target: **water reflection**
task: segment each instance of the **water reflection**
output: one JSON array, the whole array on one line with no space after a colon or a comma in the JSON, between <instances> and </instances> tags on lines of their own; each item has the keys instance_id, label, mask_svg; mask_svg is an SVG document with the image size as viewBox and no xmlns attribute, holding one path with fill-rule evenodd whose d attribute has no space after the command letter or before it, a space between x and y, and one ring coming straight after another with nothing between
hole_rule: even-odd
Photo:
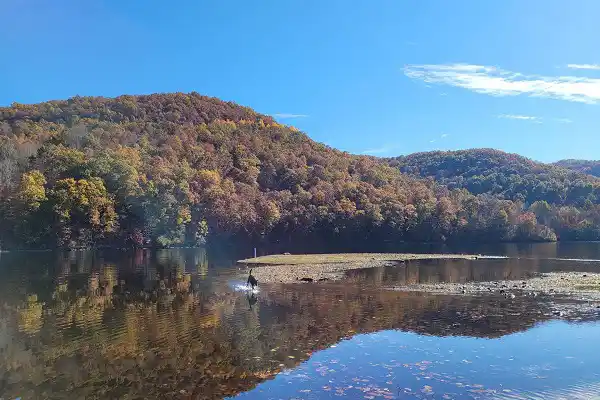
<instances>
[{"instance_id":1,"label":"water reflection","mask_svg":"<svg viewBox=\"0 0 600 400\"><path fill-rule=\"evenodd\" d=\"M549 323L521 334L512 335L501 340L483 340L470 338L435 338L396 331L384 331L368 335L359 335L315 355L307 362L295 369L279 375L273 380L261 384L254 390L241 394L237 398L294 398L327 399L333 398L402 399L414 398L429 399L596 399L600 392L600 359L585 346L581 346L578 341L593 342L600 333L600 324L574 326L563 323ZM563 340L566 334L578 340Z\"/></svg>"},{"instance_id":2,"label":"water reflection","mask_svg":"<svg viewBox=\"0 0 600 400\"><path fill-rule=\"evenodd\" d=\"M352 282L308 285L262 285L259 293L250 295L232 290L236 282L241 283L240 271L228 261L212 261L205 250L170 250L160 252L140 251L133 253L92 252L17 254L2 255L0 288L0 398L47 398L212 398L232 395L248 390L285 369L293 368L316 352L354 335L395 329L427 335L495 338L526 330L551 317L546 304L537 299L469 298L438 296L381 290L382 283L402 280L420 282L442 280L480 279L500 275L518 276L526 271L545 269L544 264L489 260L474 262L409 263L405 266L353 272Z\"/></svg>"},{"instance_id":3,"label":"water reflection","mask_svg":"<svg viewBox=\"0 0 600 400\"><path fill-rule=\"evenodd\" d=\"M571 260L532 258L500 258L496 259L476 260L436 260L414 261L399 263L391 263L387 267L352 270L346 272L349 282L368 284L380 286L386 286L427 283L437 283L446 282L455 283L478 282L501 280L519 280L531 277L537 274L564 271L591 272L598 272L598 263L580 262Z\"/></svg>"}]
</instances>

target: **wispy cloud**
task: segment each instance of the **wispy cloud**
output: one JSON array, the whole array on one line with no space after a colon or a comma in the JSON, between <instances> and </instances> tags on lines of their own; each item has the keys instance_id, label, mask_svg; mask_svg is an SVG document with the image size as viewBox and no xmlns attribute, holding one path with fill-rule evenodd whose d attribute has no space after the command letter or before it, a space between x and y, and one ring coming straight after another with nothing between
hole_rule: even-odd
<instances>
[{"instance_id":1,"label":"wispy cloud","mask_svg":"<svg viewBox=\"0 0 600 400\"><path fill-rule=\"evenodd\" d=\"M570 119L566 118L555 118L555 120L556 122L568 124L574 122Z\"/></svg>"},{"instance_id":2,"label":"wispy cloud","mask_svg":"<svg viewBox=\"0 0 600 400\"><path fill-rule=\"evenodd\" d=\"M428 142L432 144L437 142L438 140L441 141L449 137L449 134L443 133L442 133L439 138L440 139L432 139Z\"/></svg>"},{"instance_id":3,"label":"wispy cloud","mask_svg":"<svg viewBox=\"0 0 600 400\"><path fill-rule=\"evenodd\" d=\"M582 70L600 70L600 65L598 64L568 64L567 67L571 69Z\"/></svg>"},{"instance_id":4,"label":"wispy cloud","mask_svg":"<svg viewBox=\"0 0 600 400\"><path fill-rule=\"evenodd\" d=\"M274 114L274 117L282 119L301 118L307 118L308 116L309 115L302 114L282 113L276 113L278 114Z\"/></svg>"},{"instance_id":5,"label":"wispy cloud","mask_svg":"<svg viewBox=\"0 0 600 400\"><path fill-rule=\"evenodd\" d=\"M503 114L498 116L500 118L508 119L525 120L535 120L538 118L537 117L521 115L505 114Z\"/></svg>"},{"instance_id":6,"label":"wispy cloud","mask_svg":"<svg viewBox=\"0 0 600 400\"><path fill-rule=\"evenodd\" d=\"M440 84L463 88L474 92L496 96L511 96L524 95L534 97L543 97L583 103L594 104L600 101L600 79L587 78L570 76L547 76L527 75L488 66L465 64L446 64L442 65L409 65L404 68L405 76L431 84Z\"/></svg>"},{"instance_id":7,"label":"wispy cloud","mask_svg":"<svg viewBox=\"0 0 600 400\"><path fill-rule=\"evenodd\" d=\"M502 115L498 115L498 118L506 119L519 120L528 121L536 123L542 123L542 119L538 117L525 115L505 114L500 114Z\"/></svg>"},{"instance_id":8,"label":"wispy cloud","mask_svg":"<svg viewBox=\"0 0 600 400\"><path fill-rule=\"evenodd\" d=\"M360 152L360 154L367 155L380 155L388 153L394 149L394 147L390 146L384 146L380 148L374 148L365 150Z\"/></svg>"}]
</instances>

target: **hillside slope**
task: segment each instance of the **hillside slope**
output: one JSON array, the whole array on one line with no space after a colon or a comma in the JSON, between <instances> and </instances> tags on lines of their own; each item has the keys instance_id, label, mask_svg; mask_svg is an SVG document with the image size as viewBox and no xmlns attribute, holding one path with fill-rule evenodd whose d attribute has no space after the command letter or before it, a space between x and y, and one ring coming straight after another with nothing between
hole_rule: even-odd
<instances>
[{"instance_id":1,"label":"hillside slope","mask_svg":"<svg viewBox=\"0 0 600 400\"><path fill-rule=\"evenodd\" d=\"M554 165L575 171L576 171L594 176L600 177L600 161L582 160L570 160L562 160L554 163Z\"/></svg>"},{"instance_id":2,"label":"hillside slope","mask_svg":"<svg viewBox=\"0 0 600 400\"><path fill-rule=\"evenodd\" d=\"M561 165L555 165L539 163L518 155L491 149L475 149L456 151L418 153L392 159L389 164L406 173L422 177L430 177L450 188L464 188L475 194L488 194L515 201L522 201L529 204L542 200L552 204L569 205L583 207L587 203L599 204L600 196L600 180L590 176L582 171L565 168Z\"/></svg>"},{"instance_id":3,"label":"hillside slope","mask_svg":"<svg viewBox=\"0 0 600 400\"><path fill-rule=\"evenodd\" d=\"M15 104L0 111L0 240L5 247L74 247L98 245L194 245L212 237L279 240L310 246L316 244L366 250L386 240L553 240L557 236L573 238L598 237L599 208L588 202L585 210L537 204L532 210L521 203L484 194L476 196L463 189L450 190L435 183L400 173L385 160L343 153L310 140L306 135L243 106L199 95L178 93L143 96L122 96L114 99L82 97L33 105ZM581 174L567 173L562 182L571 186L570 179L580 180ZM578 203L580 195L569 194L557 204L565 204L574 195ZM581 177L583 191L591 183Z\"/></svg>"}]
</instances>

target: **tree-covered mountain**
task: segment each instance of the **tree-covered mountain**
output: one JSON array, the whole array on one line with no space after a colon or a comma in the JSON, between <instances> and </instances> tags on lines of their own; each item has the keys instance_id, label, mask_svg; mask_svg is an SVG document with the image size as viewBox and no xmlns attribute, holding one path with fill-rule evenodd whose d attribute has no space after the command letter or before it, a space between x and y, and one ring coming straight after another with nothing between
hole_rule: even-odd
<instances>
[{"instance_id":1,"label":"tree-covered mountain","mask_svg":"<svg viewBox=\"0 0 600 400\"><path fill-rule=\"evenodd\" d=\"M556 165L539 163L518 155L491 149L473 149L471 150L425 152L398 157L391 160L390 165L396 167L405 173L422 177L429 177L450 188L464 188L475 194L488 194L515 201L522 201L528 204L541 200L554 204L584 206L587 201L597 204L600 199L600 180L581 172L569 169Z\"/></svg>"},{"instance_id":2,"label":"tree-covered mountain","mask_svg":"<svg viewBox=\"0 0 600 400\"><path fill-rule=\"evenodd\" d=\"M555 163L554 164L558 166L583 173L595 176L600 178L600 161L582 160L577 160L570 159L566 160L562 160Z\"/></svg>"},{"instance_id":3,"label":"tree-covered mountain","mask_svg":"<svg viewBox=\"0 0 600 400\"><path fill-rule=\"evenodd\" d=\"M434 241L445 240L553 240L557 238L600 238L600 212L597 199L598 184L585 175L557 168L529 176L517 186L520 170L490 167L507 189L482 190L465 184L447 186L401 173L403 159L388 161L365 156L350 155L315 142L292 127L285 126L246 107L193 93L117 97L113 98L81 97L32 105L15 104L0 111L0 239L5 247L74 247L107 244L168 246L200 243L208 237L221 236L296 242L368 246L386 240ZM537 193L544 193L546 202L530 203ZM519 197L520 186L537 190ZM483 159L479 171L489 176ZM520 159L514 165L528 164Z\"/></svg>"}]
</instances>

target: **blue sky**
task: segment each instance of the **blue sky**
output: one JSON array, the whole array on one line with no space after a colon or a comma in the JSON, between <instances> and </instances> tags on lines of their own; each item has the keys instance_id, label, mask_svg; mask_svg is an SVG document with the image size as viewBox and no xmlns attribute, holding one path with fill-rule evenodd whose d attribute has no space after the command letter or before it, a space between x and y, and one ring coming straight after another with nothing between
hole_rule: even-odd
<instances>
[{"instance_id":1,"label":"blue sky","mask_svg":"<svg viewBox=\"0 0 600 400\"><path fill-rule=\"evenodd\" d=\"M600 53L598 49L600 1L588 0L421 1L274 0L158 1L5 0L0 3L0 39L2 43L0 69L0 106L15 102L31 103L80 95L110 96L164 92L198 92L247 105L299 128L317 140L350 152L387 156L428 150L493 147L545 161L572 158L600 159Z\"/></svg>"}]
</instances>

